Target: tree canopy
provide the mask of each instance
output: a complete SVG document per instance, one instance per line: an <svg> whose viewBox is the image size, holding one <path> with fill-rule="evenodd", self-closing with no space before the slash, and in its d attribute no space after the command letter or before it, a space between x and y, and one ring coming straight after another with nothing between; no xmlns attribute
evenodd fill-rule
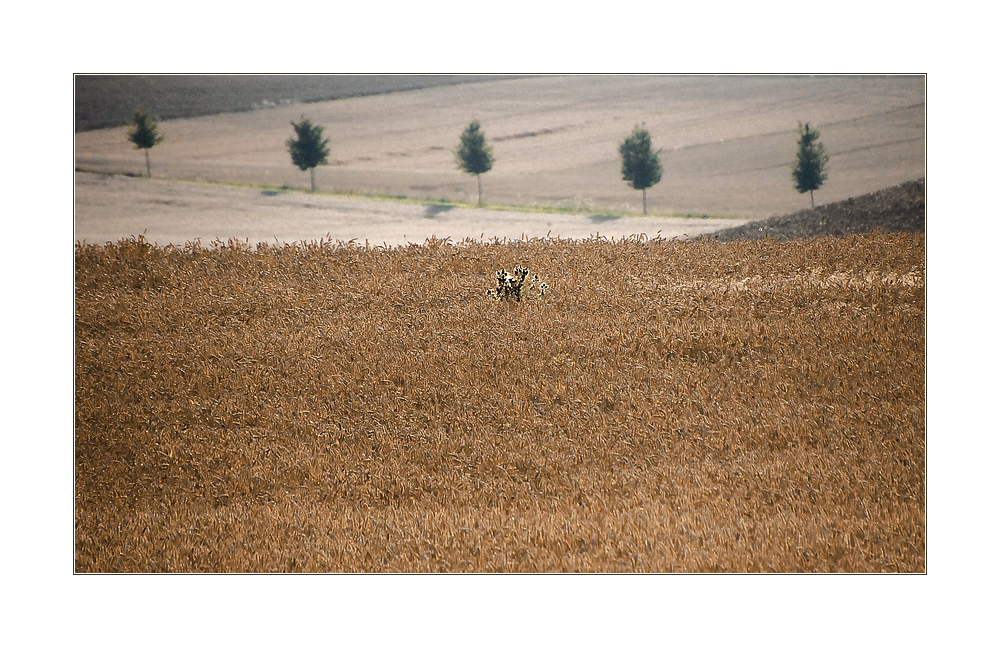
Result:
<svg viewBox="0 0 1000 648"><path fill-rule="evenodd" d="M492 149L486 143L485 136L478 121L472 121L461 135L459 147L456 152L456 158L459 168L467 173L476 175L479 192L479 205L483 205L481 174L488 172L492 167L495 160L492 153Z"/></svg>
<svg viewBox="0 0 1000 648"><path fill-rule="evenodd" d="M622 160L622 178L634 189L643 190L643 213L647 213L646 204L646 189L658 183L661 179L662 169L657 152L653 152L650 134L646 129L636 125L633 130L632 135L622 142L619 149Z"/></svg>
<svg viewBox="0 0 1000 648"><path fill-rule="evenodd" d="M291 124L295 132L295 137L289 139L286 143L293 163L301 170L310 170L312 192L316 190L315 173L315 167L322 164L326 164L329 153L328 139L323 139L323 126L313 125L311 121L303 116L299 123L292 121Z"/></svg>
<svg viewBox="0 0 1000 648"><path fill-rule="evenodd" d="M810 192L811 207L815 206L813 191L819 189L827 178L826 166L829 158L822 143L818 141L819 131L811 128L808 122L803 125L800 121L799 130L798 151L792 173L792 177L796 188L799 193Z"/></svg>
<svg viewBox="0 0 1000 648"><path fill-rule="evenodd" d="M129 130L128 139L134 144L136 149L144 149L147 169L147 176L151 178L151 171L149 155L149 150L164 139L157 131L157 123L144 103L136 109L133 119L133 123Z"/></svg>

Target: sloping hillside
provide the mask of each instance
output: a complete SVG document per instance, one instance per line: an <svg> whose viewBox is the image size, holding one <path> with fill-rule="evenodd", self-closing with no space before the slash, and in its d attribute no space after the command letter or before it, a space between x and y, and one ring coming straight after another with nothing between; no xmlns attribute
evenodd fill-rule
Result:
<svg viewBox="0 0 1000 648"><path fill-rule="evenodd" d="M923 178L889 188L785 216L747 223L741 226L720 231L710 236L722 240L820 236L825 235L843 236L848 234L863 233L879 229L889 232L925 232L925 182Z"/></svg>
<svg viewBox="0 0 1000 648"><path fill-rule="evenodd" d="M229 112L242 112L270 107L373 95L431 87L489 80L509 77L494 75L76 75L74 79L75 95L75 131L79 132L128 124L136 106L142 103L148 104L160 119L173 119Z"/></svg>
<svg viewBox="0 0 1000 648"><path fill-rule="evenodd" d="M544 206L593 214L641 213L643 195L623 182L618 146L637 124L645 124L661 154L662 180L648 192L648 212L661 215L706 215L750 220L790 214L810 202L795 191L789 175L796 151L797 123L805 120L817 126L830 157L830 177L820 193L823 203L843 200L921 177L925 174L925 81L920 75L770 76L752 75L566 75L466 83L314 103L283 103L284 95L263 91L248 99L274 108L166 120L166 107L150 100L150 108L161 118L164 141L151 152L153 177L258 186L308 188L310 175L291 164L285 142L293 133L290 122L305 116L324 127L330 141L330 162L316 169L317 186L324 192L401 196L431 201L470 202L476 199L477 181L457 168L453 154L460 134L473 118L481 121L497 164L483 179L485 200L494 205ZM75 168L88 172L146 174L145 156L130 143L125 126L76 133ZM191 92L176 107L180 109L213 99ZM205 93L221 93L225 88L210 86Z"/></svg>

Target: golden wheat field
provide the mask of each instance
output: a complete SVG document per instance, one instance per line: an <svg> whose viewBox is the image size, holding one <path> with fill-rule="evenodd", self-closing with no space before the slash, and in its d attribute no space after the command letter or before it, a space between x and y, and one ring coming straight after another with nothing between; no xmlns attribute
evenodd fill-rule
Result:
<svg viewBox="0 0 1000 648"><path fill-rule="evenodd" d="M75 247L75 572L925 572L925 235L877 233L783 241L529 240L501 245L468 240L389 248L319 241L279 246L225 243L157 248L141 238ZM527 291L521 301L492 299L498 270L526 266L549 289Z"/></svg>

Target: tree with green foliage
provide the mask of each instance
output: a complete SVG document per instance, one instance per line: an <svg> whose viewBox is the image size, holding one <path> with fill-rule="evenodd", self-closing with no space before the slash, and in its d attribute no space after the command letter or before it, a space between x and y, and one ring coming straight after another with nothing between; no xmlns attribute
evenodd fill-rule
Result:
<svg viewBox="0 0 1000 648"><path fill-rule="evenodd" d="M816 129L811 129L808 122L804 125L799 121L799 131L798 150L795 164L792 171L792 177L795 183L795 187L799 193L810 192L811 208L815 207L813 192L819 188L827 178L826 167L829 157L825 152L823 144L818 141L819 133Z"/></svg>
<svg viewBox="0 0 1000 648"><path fill-rule="evenodd" d="M314 193L316 189L315 169L317 165L327 164L329 150L327 146L329 139L323 139L323 126L313 125L310 120L302 116L300 123L291 122L296 136L287 140L286 144L291 155L292 161L301 171L309 170L311 179L311 189Z"/></svg>
<svg viewBox="0 0 1000 648"><path fill-rule="evenodd" d="M662 169L657 152L652 151L651 137L646 129L636 125L631 136L622 142L619 149L622 160L622 177L634 189L643 190L643 214L647 214L646 190L661 181Z"/></svg>
<svg viewBox="0 0 1000 648"><path fill-rule="evenodd" d="M151 177L151 170L149 154L149 150L164 139L157 131L157 124L146 105L140 105L134 113L133 122L128 135L129 140L135 144L135 148L144 150L147 169L147 177Z"/></svg>
<svg viewBox="0 0 1000 648"><path fill-rule="evenodd" d="M486 143L485 136L478 121L472 121L462 134L459 147L456 152L456 158L460 169L467 173L476 175L479 195L478 202L479 206L483 206L483 199L481 179L481 174L488 172L495 161L491 149Z"/></svg>

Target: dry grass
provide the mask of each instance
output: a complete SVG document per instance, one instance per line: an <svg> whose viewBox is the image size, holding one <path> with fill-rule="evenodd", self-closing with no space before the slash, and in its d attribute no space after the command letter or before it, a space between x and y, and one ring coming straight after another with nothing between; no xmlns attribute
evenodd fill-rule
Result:
<svg viewBox="0 0 1000 648"><path fill-rule="evenodd" d="M78 572L356 572L666 572L925 571L925 358L924 235L877 234L780 242L532 241L487 245L471 243L369 249L324 242L295 246L152 247L141 239L76 248L75 567ZM487 298L498 270L521 264L551 286L546 295L519 303Z"/></svg>

